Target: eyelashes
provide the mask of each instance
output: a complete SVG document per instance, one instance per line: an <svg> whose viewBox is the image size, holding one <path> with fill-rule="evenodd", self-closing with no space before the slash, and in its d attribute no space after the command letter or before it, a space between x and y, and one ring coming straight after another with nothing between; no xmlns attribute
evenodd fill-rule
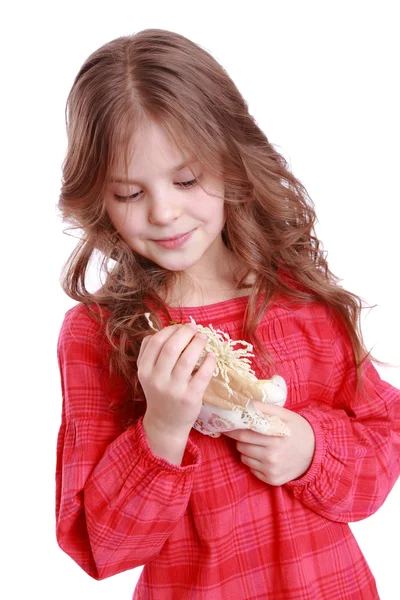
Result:
<svg viewBox="0 0 400 600"><path fill-rule="evenodd" d="M192 187L197 184L197 178L196 178L186 182L179 182L176 184L185 188L190 187Z"/></svg>
<svg viewBox="0 0 400 600"><path fill-rule="evenodd" d="M137 193L127 196L123 196L116 194L114 194L115 201L116 200L120 202L135 201L140 196L142 192L137 192ZM183 189L188 189L193 187L197 185L198 183L198 179L196 178L189 181L183 182L176 182L178 183L174 184Z"/></svg>

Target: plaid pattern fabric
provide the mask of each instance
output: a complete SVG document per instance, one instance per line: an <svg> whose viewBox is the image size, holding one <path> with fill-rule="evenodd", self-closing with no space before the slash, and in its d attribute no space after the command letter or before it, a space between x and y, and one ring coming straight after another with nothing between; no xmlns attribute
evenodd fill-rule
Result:
<svg viewBox="0 0 400 600"><path fill-rule="evenodd" d="M347 523L368 517L380 507L398 478L400 467L400 392L380 378L372 363L365 363L363 375L364 395L355 390L356 375L351 346L343 328L321 304L295 306L276 301L256 330L276 365L269 369L257 354L252 366L259 378L267 378L278 372L288 384L288 397L285 407L304 416L312 424L316 439L315 455L308 471L298 479L277 488L259 481L241 461L234 440L225 437L211 438L192 429L180 467L152 454L140 419L124 432L108 406L127 394L122 381L108 374L108 347L100 327L79 304L66 313L59 336L58 353L63 399L62 420L58 438L56 482L56 533L59 546L93 578L102 579L145 564L134 594L134 600L339 600L375 600L379 597L373 577ZM183 318L224 330L234 339L241 338L247 298L239 298L200 308L183 309ZM179 321L182 315L175 308L171 315Z"/></svg>

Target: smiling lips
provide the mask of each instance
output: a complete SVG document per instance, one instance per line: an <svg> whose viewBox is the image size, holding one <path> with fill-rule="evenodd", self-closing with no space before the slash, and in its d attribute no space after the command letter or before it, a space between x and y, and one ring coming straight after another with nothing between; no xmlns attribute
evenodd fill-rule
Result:
<svg viewBox="0 0 400 600"><path fill-rule="evenodd" d="M183 235L173 238L166 239L160 240L151 240L162 247L171 249L172 248L176 248L182 246L190 237L195 230L193 230Z"/></svg>

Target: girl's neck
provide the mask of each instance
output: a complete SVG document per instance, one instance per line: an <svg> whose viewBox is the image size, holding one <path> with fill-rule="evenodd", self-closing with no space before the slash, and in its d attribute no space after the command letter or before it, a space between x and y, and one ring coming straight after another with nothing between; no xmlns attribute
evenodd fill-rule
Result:
<svg viewBox="0 0 400 600"><path fill-rule="evenodd" d="M167 296L166 300L166 304L171 307L194 307L205 306L236 298L250 295L251 288L242 288L244 289L218 290L214 293L208 290L204 293L198 292L198 293L169 299Z"/></svg>
<svg viewBox="0 0 400 600"><path fill-rule="evenodd" d="M227 277L208 278L203 281L184 280L177 283L172 290L164 295L164 300L169 307L193 307L204 306L236 298L250 295L251 291L251 286L254 282L255 278L253 274L249 274L246 280L246 284L250 284L250 287L242 288L237 288L232 274Z"/></svg>
<svg viewBox="0 0 400 600"><path fill-rule="evenodd" d="M185 307L203 306L220 302L242 296L248 296L251 288L238 288L235 280L246 275L246 283L254 284L254 279L243 264L239 260L223 243L221 238L221 244L214 252L212 256L208 255L179 277L171 289L165 291L165 294L161 294L166 304L171 307Z"/></svg>

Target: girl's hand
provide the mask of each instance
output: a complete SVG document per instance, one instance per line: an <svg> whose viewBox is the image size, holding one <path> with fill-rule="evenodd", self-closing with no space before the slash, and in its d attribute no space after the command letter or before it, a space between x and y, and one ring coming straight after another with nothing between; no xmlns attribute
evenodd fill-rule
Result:
<svg viewBox="0 0 400 600"><path fill-rule="evenodd" d="M188 435L201 409L203 395L211 379L215 366L215 357L209 353L196 373L192 375L194 369L208 338L203 334L199 334L195 325L187 324L166 327L155 334L145 337L142 343L137 363L138 371L138 379L141 384L147 401L146 422L150 422L160 431L167 433Z"/></svg>
<svg viewBox="0 0 400 600"><path fill-rule="evenodd" d="M280 417L291 430L291 435L287 437L278 437L268 436L249 430L236 430L222 434L237 441L236 448L240 452L242 461L258 479L273 486L280 486L301 476L307 471L311 464L315 448L315 438L313 430L309 422L300 415L287 409L277 406L254 401L254 406L261 412L267 415Z"/></svg>

